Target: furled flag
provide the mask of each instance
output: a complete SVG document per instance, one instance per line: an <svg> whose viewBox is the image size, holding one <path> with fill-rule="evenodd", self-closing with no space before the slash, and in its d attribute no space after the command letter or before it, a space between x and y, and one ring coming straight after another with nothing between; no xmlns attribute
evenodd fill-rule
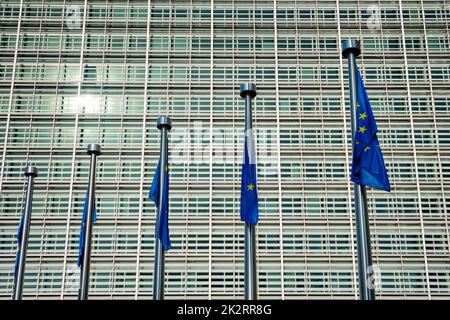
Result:
<svg viewBox="0 0 450 320"><path fill-rule="evenodd" d="M86 192L84 205L82 217L82 221L80 230L79 245L79 252L77 264L79 268L80 267L82 263L84 256L83 257L85 232L86 226L85 227L86 222L88 205L88 192ZM94 202L93 223L95 223L97 219L96 216L96 208L95 199L94 197Z"/></svg>
<svg viewBox="0 0 450 320"><path fill-rule="evenodd" d="M169 232L169 218L168 220L169 212L169 172L168 163L166 162L164 166L164 187L162 199L162 203L159 203L160 191L160 177L161 163L159 160L149 192L149 198L153 201L160 211L160 216L155 229L156 236L161 242L165 251L168 251L171 247Z"/></svg>
<svg viewBox="0 0 450 320"><path fill-rule="evenodd" d="M24 209L22 209L21 217L19 226L17 234L17 248L15 264L14 271L14 278L17 278L18 266L21 253L21 249L22 237L24 225Z"/></svg>
<svg viewBox="0 0 450 320"><path fill-rule="evenodd" d="M363 83L359 69L357 69L357 99L356 110L357 124L353 148L351 180L356 184L368 186L390 192L390 185L385 164L383 158L378 139L376 134L378 130L371 108L367 93Z"/></svg>
<svg viewBox="0 0 450 320"><path fill-rule="evenodd" d="M244 146L241 183L241 191L240 214L241 220L250 224L258 224L258 202L256 168L254 139L252 130L247 130L245 134L245 139Z"/></svg>

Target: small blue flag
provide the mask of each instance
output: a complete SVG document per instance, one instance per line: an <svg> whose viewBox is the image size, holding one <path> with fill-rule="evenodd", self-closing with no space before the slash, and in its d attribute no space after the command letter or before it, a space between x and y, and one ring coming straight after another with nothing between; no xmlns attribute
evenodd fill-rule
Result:
<svg viewBox="0 0 450 320"><path fill-rule="evenodd" d="M356 108L357 124L355 136L355 141L353 147L352 164L351 181L357 184L371 187L390 192L390 185L384 160L376 134L378 130L367 94L359 69L357 69L357 101Z"/></svg>
<svg viewBox="0 0 450 320"><path fill-rule="evenodd" d="M248 129L245 135L243 164L242 165L241 190L240 213L241 220L250 224L257 224L259 215L258 210L258 198L257 189L255 152L253 132Z"/></svg>
<svg viewBox="0 0 450 320"><path fill-rule="evenodd" d="M164 188L163 192L162 203L159 203L160 189L160 177L161 163L159 160L158 163L151 186L149 193L149 197L155 204L160 210L160 214L159 221L157 221L156 230L155 229L156 236L161 242L165 251L168 251L171 247L169 232L169 190L169 172L168 163L166 162L164 166Z"/></svg>
<svg viewBox="0 0 450 320"><path fill-rule="evenodd" d="M22 210L20 222L17 234L17 249L15 262L14 273L14 278L17 278L18 266L21 253L21 249L22 237L24 225L24 207Z"/></svg>
<svg viewBox="0 0 450 320"><path fill-rule="evenodd" d="M88 205L88 191L87 191L85 196L85 200L84 205L82 216L82 221L80 230L79 245L79 252L77 264L79 268L80 267L84 257L83 254L84 245L85 227L87 215ZM96 215L96 208L95 197L94 199L94 204L93 221L94 224L97 220Z"/></svg>

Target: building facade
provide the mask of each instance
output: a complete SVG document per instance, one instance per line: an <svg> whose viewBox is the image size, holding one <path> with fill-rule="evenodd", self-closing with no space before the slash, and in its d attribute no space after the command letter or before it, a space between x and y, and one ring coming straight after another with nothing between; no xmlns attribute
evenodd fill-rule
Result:
<svg viewBox="0 0 450 320"><path fill-rule="evenodd" d="M376 299L450 298L450 238L449 234L450 174L450 1L403 0L383 1L280 1L177 1L173 0L131 1L0 1L0 244L0 299L11 298L16 241L25 185L23 167L34 162L40 173L36 180L24 292L25 299L76 299L80 272L76 267L79 229L88 173L87 143L99 143L104 151L98 159L96 203L98 220L94 227L90 298L151 299L152 290L155 208L147 195L159 154L159 135L155 118L167 114L174 122L170 135L171 153L170 229L173 248L166 256L166 298L243 299L243 272L244 226L239 217L240 177L243 142L243 102L239 95L239 84L250 80L257 84L253 121L257 139L260 222L257 228L259 295L260 299L357 299L358 289L353 187L349 182L351 147L347 63L341 56L341 40L351 38L361 39L362 53L358 61L380 131L378 135L390 177L391 193L368 189L368 201L373 260L377 267Z"/></svg>

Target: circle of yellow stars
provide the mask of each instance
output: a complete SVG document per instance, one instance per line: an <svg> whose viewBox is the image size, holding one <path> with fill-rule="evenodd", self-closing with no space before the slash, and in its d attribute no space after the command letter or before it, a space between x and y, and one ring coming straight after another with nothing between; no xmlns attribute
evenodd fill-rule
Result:
<svg viewBox="0 0 450 320"><path fill-rule="evenodd" d="M358 132L363 134L368 130L365 125L361 125L363 126L359 126ZM364 121L367 117L367 116L366 112L361 112L359 115L359 119ZM368 145L364 148L365 153L366 152L371 148ZM359 102L357 102L356 106L357 110L360 106ZM356 145L359 145L360 142L357 140L355 141Z"/></svg>

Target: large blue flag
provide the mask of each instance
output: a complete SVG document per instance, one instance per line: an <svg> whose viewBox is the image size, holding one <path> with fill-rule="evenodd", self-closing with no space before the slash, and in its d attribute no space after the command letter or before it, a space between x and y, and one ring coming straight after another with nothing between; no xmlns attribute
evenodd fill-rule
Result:
<svg viewBox="0 0 450 320"><path fill-rule="evenodd" d="M155 233L156 231L156 236L161 242L165 251L168 251L171 247L169 232L169 190L169 172L168 163L166 162L164 166L164 188L163 192L162 203L159 203L160 189L160 178L161 162L159 161L155 172L151 187L149 191L149 198L153 201L160 211L160 217L157 223Z"/></svg>
<svg viewBox="0 0 450 320"><path fill-rule="evenodd" d="M20 222L17 234L17 248L15 264L14 271L14 278L18 277L17 276L18 266L21 253L21 249L22 237L24 225L24 207L22 210Z"/></svg>
<svg viewBox="0 0 450 320"><path fill-rule="evenodd" d="M254 140L252 130L247 130L245 137L242 168L241 189L240 214L241 220L250 224L258 224L258 201L256 171Z"/></svg>
<svg viewBox="0 0 450 320"><path fill-rule="evenodd" d="M351 181L357 184L368 186L390 192L390 185L385 164L383 158L378 139L376 134L378 130L367 94L359 69L357 69L357 103L356 108L357 124L355 136L355 141L353 147Z"/></svg>
<svg viewBox="0 0 450 320"><path fill-rule="evenodd" d="M88 205L88 192L86 192L84 206L82 216L82 221L80 230L79 245L79 252L77 264L79 268L80 267L84 257L83 253L85 232L86 226L85 227L86 222ZM96 210L95 197L94 199L94 204L93 221L94 224L97 220L96 215Z"/></svg>

